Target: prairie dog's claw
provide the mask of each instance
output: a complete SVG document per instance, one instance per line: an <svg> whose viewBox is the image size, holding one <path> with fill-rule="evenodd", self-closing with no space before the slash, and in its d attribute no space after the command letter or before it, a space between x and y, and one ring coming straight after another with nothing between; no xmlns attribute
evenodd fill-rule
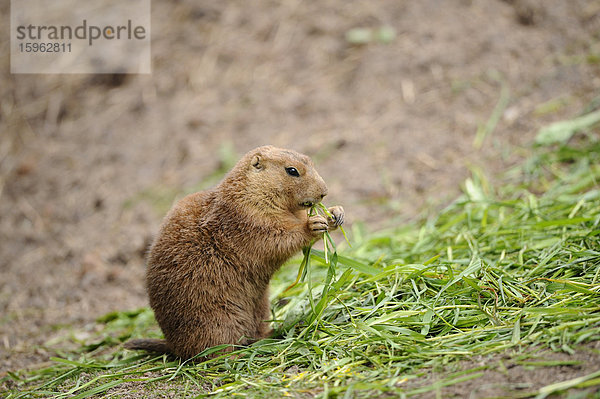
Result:
<svg viewBox="0 0 600 399"><path fill-rule="evenodd" d="M328 209L328 210L332 215L333 216L328 218L329 227L330 229L334 229L343 224L344 222L344 216L345 216L343 207L339 206L333 206Z"/></svg>
<svg viewBox="0 0 600 399"><path fill-rule="evenodd" d="M308 224L309 229L312 233L316 235L321 234L328 231L329 227L328 220L324 217L320 215L314 215L309 217Z"/></svg>

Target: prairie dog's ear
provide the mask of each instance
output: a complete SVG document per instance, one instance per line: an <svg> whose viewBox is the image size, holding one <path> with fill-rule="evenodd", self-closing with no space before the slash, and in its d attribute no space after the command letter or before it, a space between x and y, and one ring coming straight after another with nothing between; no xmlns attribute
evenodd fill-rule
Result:
<svg viewBox="0 0 600 399"><path fill-rule="evenodd" d="M262 156L259 152L252 157L251 164L256 170L262 170L264 167Z"/></svg>

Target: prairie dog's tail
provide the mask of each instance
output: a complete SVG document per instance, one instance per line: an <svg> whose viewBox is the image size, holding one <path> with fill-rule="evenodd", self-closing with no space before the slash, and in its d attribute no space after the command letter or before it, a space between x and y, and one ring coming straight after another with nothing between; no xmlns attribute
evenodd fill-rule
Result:
<svg viewBox="0 0 600 399"><path fill-rule="evenodd" d="M170 354L173 352L165 339L133 339L128 341L124 343L124 348L128 349L137 350L142 350L159 353Z"/></svg>

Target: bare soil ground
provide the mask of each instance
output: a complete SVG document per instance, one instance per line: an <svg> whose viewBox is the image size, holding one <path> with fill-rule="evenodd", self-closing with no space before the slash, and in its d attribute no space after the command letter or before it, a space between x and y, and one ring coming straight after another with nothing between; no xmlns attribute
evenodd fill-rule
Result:
<svg viewBox="0 0 600 399"><path fill-rule="evenodd" d="M146 306L143 255L174 194L192 188L219 169L228 145L238 154L265 143L296 149L312 156L331 191L326 203L343 203L350 223L361 221L372 229L416 217L418 212L455 197L470 165L479 165L492 176L523 157L538 128L551 121L576 115L591 105L600 88L600 0L447 0L355 2L332 0L313 2L260 0L217 2L183 0L152 2L152 75L10 75L9 70L9 1L0 4L2 24L0 74L0 373L47 361L54 349L43 344L90 324L106 312ZM392 26L397 36L389 43L350 44L345 35L353 27L376 28ZM478 127L486 125L505 87L509 97L495 128L478 149L473 144ZM548 383L548 376L539 376L538 384Z"/></svg>

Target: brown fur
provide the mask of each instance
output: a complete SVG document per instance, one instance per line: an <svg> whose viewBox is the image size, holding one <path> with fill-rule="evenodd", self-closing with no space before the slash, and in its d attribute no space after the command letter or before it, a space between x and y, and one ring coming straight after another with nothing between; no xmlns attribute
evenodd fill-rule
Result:
<svg viewBox="0 0 600 399"><path fill-rule="evenodd" d="M327 188L308 157L293 151L267 146L249 151L214 189L189 195L177 202L167 215L149 253L147 276L147 286L151 305L166 340L131 340L125 346L129 348L172 353L183 358L190 358L207 348L217 345L243 345L268 336L272 332L266 320L270 319L268 286L271 276L290 257L319 237L325 231L334 229L343 222L343 209L337 206L330 209L334 216L328 220L319 215L308 217L307 209L310 204L319 203L327 193ZM285 171L290 167L296 168L300 176L292 176Z"/></svg>

